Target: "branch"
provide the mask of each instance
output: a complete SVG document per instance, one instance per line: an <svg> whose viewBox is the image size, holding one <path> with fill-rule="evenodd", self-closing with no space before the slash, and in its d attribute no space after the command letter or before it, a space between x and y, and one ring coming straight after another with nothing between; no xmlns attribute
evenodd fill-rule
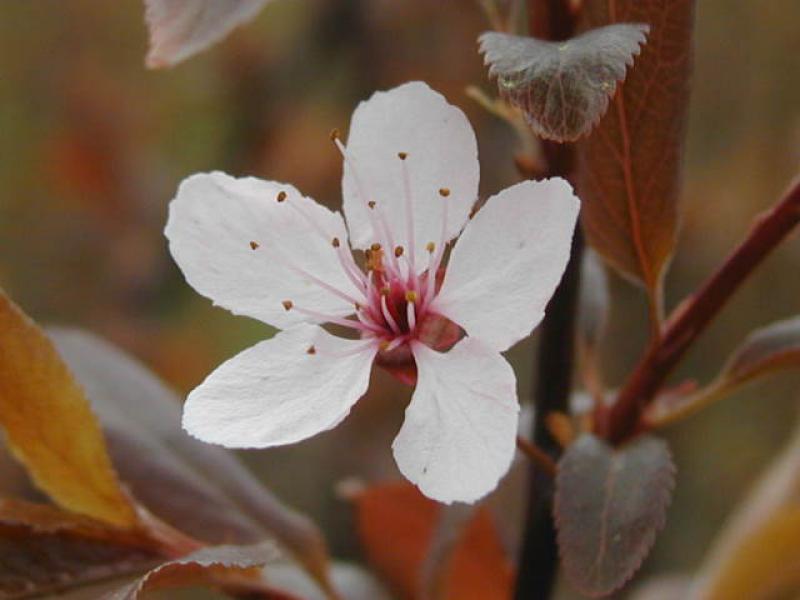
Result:
<svg viewBox="0 0 800 600"><path fill-rule="evenodd" d="M614 405L607 413L596 415L600 433L616 444L635 434L640 426L642 413L686 351L750 274L800 222L800 177L792 184L780 202L770 210L758 217L745 240L738 246L721 266L703 285L700 289L678 306L665 325L662 337L653 344L641 360L620 392Z"/></svg>

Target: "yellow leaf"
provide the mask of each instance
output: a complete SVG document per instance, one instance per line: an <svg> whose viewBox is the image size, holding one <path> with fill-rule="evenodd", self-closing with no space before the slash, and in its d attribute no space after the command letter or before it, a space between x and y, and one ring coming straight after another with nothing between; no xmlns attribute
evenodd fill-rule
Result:
<svg viewBox="0 0 800 600"><path fill-rule="evenodd" d="M729 557L725 565L716 573L716 577L711 587L699 596L704 600L724 600L733 598L766 599L781 593L800 590L800 506L781 510L773 514L745 539Z"/></svg>
<svg viewBox="0 0 800 600"><path fill-rule="evenodd" d="M108 455L104 439L97 421L81 389L44 332L0 290L0 424L6 433L6 442L17 459L24 464L35 483L62 507L119 526L133 526L136 522L135 510L122 490Z"/></svg>

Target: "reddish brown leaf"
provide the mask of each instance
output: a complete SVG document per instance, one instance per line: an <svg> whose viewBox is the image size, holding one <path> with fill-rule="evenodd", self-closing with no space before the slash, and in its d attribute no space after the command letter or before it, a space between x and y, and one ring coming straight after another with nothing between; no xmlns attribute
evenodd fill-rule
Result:
<svg viewBox="0 0 800 600"><path fill-rule="evenodd" d="M278 555L276 548L270 543L251 546L219 546L202 549L183 558L164 563L145 574L142 578L115 591L104 595L101 600L134 600L145 597L148 592L194 586L213 587L223 587L226 591L240 593L248 598L264 600L292 600L291 596L271 589L261 580L258 569L275 560Z"/></svg>
<svg viewBox="0 0 800 600"><path fill-rule="evenodd" d="M412 600L419 598L423 562L429 550L442 507L424 496L412 485L404 483L374 486L358 494L355 498L360 539L369 561L403 599ZM479 508L466 525L451 555L447 574L441 577L443 596L446 600L507 600L511 594L513 574L511 565L505 555L492 519L486 508Z"/></svg>
<svg viewBox="0 0 800 600"><path fill-rule="evenodd" d="M624 584L637 570L653 545L657 531L663 526L674 483L674 468L668 448L664 442L652 436L642 436L626 445L616 449L591 434L585 434L567 449L559 464L554 501L559 547L567 576L580 591L594 597L610 594Z"/></svg>
<svg viewBox="0 0 800 600"><path fill-rule="evenodd" d="M116 528L91 519L50 506L3 500L0 504L0 599L23 598L62 590L107 578L136 572L158 563L162 558L148 540L128 530Z"/></svg>
<svg viewBox="0 0 800 600"><path fill-rule="evenodd" d="M35 483L57 503L70 510L118 525L132 526L137 523L134 508L120 486L108 455L102 433L82 390L44 332L30 319L0 290L0 424L6 433L7 443L12 452L25 466Z"/></svg>
<svg viewBox="0 0 800 600"><path fill-rule="evenodd" d="M644 285L648 289L654 312L660 312L660 290L664 269L674 250L678 218L679 177L688 105L694 0L584 0L582 29L591 29L612 23L635 22L650 24L648 42L599 125L588 137L578 143L578 192L583 201L582 219L589 241L602 256L622 274Z"/></svg>
<svg viewBox="0 0 800 600"><path fill-rule="evenodd" d="M180 427L180 401L176 394L135 360L109 344L86 333L74 330L53 329L49 332L62 355L85 388L88 396L108 432L112 456L123 480L146 508L168 523L195 537L211 543L253 543L274 537L290 551L324 589L330 589L327 548L322 534L308 518L284 504L259 482L229 451L199 442L188 436Z"/></svg>

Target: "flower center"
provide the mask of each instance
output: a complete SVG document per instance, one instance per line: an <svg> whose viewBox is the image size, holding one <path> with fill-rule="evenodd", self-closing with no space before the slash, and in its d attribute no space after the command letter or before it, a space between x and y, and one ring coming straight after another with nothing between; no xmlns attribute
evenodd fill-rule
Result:
<svg viewBox="0 0 800 600"><path fill-rule="evenodd" d="M418 340L434 348L441 347L440 341L445 339L445 345L451 345L463 334L458 326L438 315L432 307L441 282L443 256L446 242L449 188L441 187L436 195L442 202L442 227L438 244L432 241L426 244L427 264L417 263L412 191L407 163L408 153L401 151L396 154L400 163L403 188L407 247L395 244L395 235L379 204L369 196L347 150L335 131L331 136L354 175L358 195L367 212L376 240L366 251L363 270L356 262L347 244L343 245L338 237L333 237L300 203L294 202L282 191L276 196L277 202L296 212L316 232L328 241L337 255L341 268L358 292L355 296L325 282L324 277L309 273L293 263L292 258L277 250L276 254L289 270L354 305L354 319L321 314L297 305L291 299L283 300L283 309L296 311L323 322L333 323L357 330L364 339L378 344L382 355L389 356L396 350L414 340ZM251 240L250 248L255 252L261 244Z"/></svg>

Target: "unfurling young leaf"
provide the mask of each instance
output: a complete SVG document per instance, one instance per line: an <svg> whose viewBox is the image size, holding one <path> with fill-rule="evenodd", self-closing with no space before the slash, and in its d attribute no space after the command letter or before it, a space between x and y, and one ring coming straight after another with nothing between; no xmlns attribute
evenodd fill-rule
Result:
<svg viewBox="0 0 800 600"><path fill-rule="evenodd" d="M219 41L237 27L254 18L269 0L145 0L146 19L150 34L150 48L146 62L148 67L153 68L171 67Z"/></svg>
<svg viewBox="0 0 800 600"><path fill-rule="evenodd" d="M135 600L146 597L147 592L193 586L212 586L225 584L226 588L238 585L243 593L248 592L247 598L258 598L262 600L292 600L290 596L277 591L270 590L260 579L258 573L253 571L275 560L279 554L273 545L267 543L251 546L219 546L203 549L182 558L167 562L151 570L138 580L115 591L104 595L101 600Z"/></svg>
<svg viewBox="0 0 800 600"><path fill-rule="evenodd" d="M786 368L800 367L800 317L783 320L757 330L749 335L728 362L723 372L723 377L732 385L736 385L774 371Z"/></svg>
<svg viewBox="0 0 800 600"><path fill-rule="evenodd" d="M626 71L645 42L648 26L637 24L616 24L592 30L570 40L554 42L496 32L486 32L479 38L481 51L485 56L490 75L496 77L501 94L522 109L532 129L541 137L561 142L574 141L586 134L596 125L605 112L619 82L625 78Z"/></svg>
<svg viewBox="0 0 800 600"><path fill-rule="evenodd" d="M730 358L718 376L713 382L699 390L690 387L687 393L663 394L649 407L646 419L652 426L663 426L675 422L695 413L731 393L739 387L778 370L800 367L800 317L793 317L756 330L748 336Z"/></svg>
<svg viewBox="0 0 800 600"><path fill-rule="evenodd" d="M120 526L134 526L137 520L133 506L121 488L107 452L102 432L82 390L44 332L0 290L0 416L0 425L5 432L8 446L17 459L24 464L33 481L57 503L69 510Z"/></svg>
<svg viewBox="0 0 800 600"><path fill-rule="evenodd" d="M581 27L586 30L618 22L639 22L651 25L648 42L612 103L611 107L592 134L578 143L578 191L582 201L582 222L590 244L620 273L645 286L649 293L653 317L661 316L661 287L664 269L674 251L678 219L677 207L682 151L688 106L694 0L584 0Z"/></svg>
<svg viewBox="0 0 800 600"><path fill-rule="evenodd" d="M554 505L560 552L568 579L581 591L594 597L610 594L624 584L636 571L651 549L657 532L663 526L674 483L675 470L667 445L653 436L641 436L621 447L614 448L591 434L585 434L565 451L558 467Z"/></svg>
<svg viewBox="0 0 800 600"><path fill-rule="evenodd" d="M180 401L176 394L147 369L117 348L87 333L76 330L55 328L48 332L62 356L86 390L87 395L108 433L112 457L122 479L141 503L150 511L175 527L205 542L248 544L274 537L298 560L323 589L330 591L327 548L324 538L312 521L284 504L266 488L227 450L204 444L189 437L180 427Z"/></svg>
<svg viewBox="0 0 800 600"><path fill-rule="evenodd" d="M164 558L140 534L111 526L58 508L19 501L3 500L0 504L0 598L6 599L31 597L54 592L108 578L130 574L153 566Z"/></svg>

